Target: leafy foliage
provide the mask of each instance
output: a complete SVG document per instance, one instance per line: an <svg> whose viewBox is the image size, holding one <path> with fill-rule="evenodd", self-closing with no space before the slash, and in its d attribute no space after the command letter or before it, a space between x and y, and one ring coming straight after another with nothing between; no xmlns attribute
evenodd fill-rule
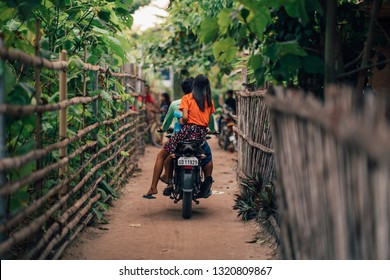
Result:
<svg viewBox="0 0 390 280"><path fill-rule="evenodd" d="M58 59L58 54L63 49L67 51L69 65L67 73L69 98L83 95L83 71L80 62L86 53L86 63L98 64L104 67L108 66L116 72L122 64L128 61L127 54L131 48L128 34L133 22L131 13L151 1L140 1L118 0L79 0L73 1L44 0L15 1L9 0L0 2L0 32L4 38L4 43L7 48L15 48L30 54L35 54L36 34L40 33L39 55L50 60ZM88 72L87 78L87 96L102 95L102 100L98 102L98 111L95 115L91 106L76 105L68 108L68 136L73 135L83 127L98 121L102 121L124 112L126 102L117 102L112 98L117 95L124 101L134 101L125 94L121 83L113 78L99 75L99 90L94 91L91 86L95 78ZM35 87L34 68L25 66L18 62L6 63L4 67L6 80L6 104L34 105L39 102L35 97ZM6 117L6 150L8 157L21 155L36 148L36 115L18 117ZM35 185L24 186L9 198L9 214L15 213L59 183L58 172L54 171L40 183L42 187L39 191ZM41 69L41 104L59 102L58 74L54 71ZM58 141L58 112L48 112L42 115L42 143L44 147ZM81 141L69 146L69 152L73 151L85 143L93 140L95 133L100 148L106 147L117 124L100 128ZM7 180L11 182L30 174L38 168L34 161L7 174ZM43 158L42 165L46 166L59 160L58 150ZM80 167L81 158L79 156L69 162L69 175ZM116 196L115 191L104 183L101 190ZM84 162L95 153L91 149L84 154ZM108 155L102 154L98 160L102 160ZM90 165L86 170L86 173L94 166ZM106 170L109 177L110 168ZM41 25L37 28L37 20ZM109 167L115 163L107 163ZM71 182L71 187L76 184Z"/></svg>
<svg viewBox="0 0 390 280"><path fill-rule="evenodd" d="M195 1L185 0L183 1L172 1L169 10L170 14L166 22L165 33L157 43L152 43L147 47L148 57L152 63L172 64L177 68L188 69L195 65L218 66L221 74L229 74L235 67L241 67L244 62L249 70L249 83L260 86L267 82L294 87L301 87L317 92L322 91L324 76L325 9L326 1L312 0L235 0ZM367 31L367 25L368 11L362 8L358 1L339 1L337 9L337 31L340 42L340 53L337 72L342 73L348 70L343 67L356 59L362 51ZM383 55L379 53L373 55L372 59L383 59ZM377 35L377 44L384 40L382 34ZM346 78L353 82L357 77L352 75ZM359 67L359 63L354 63L350 67Z"/></svg>
<svg viewBox="0 0 390 280"><path fill-rule="evenodd" d="M236 204L232 208L238 211L238 215L245 221L256 219L260 221L267 221L270 215L274 215L278 220L278 215L276 199L275 185L271 182L264 182L262 178L258 175L253 178L248 177L244 179L241 183L241 190L240 194L236 194L234 200Z"/></svg>

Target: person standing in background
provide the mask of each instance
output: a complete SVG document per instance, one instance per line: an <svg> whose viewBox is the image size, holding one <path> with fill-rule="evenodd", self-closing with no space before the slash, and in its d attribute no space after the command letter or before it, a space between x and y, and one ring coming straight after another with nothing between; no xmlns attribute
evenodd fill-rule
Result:
<svg viewBox="0 0 390 280"><path fill-rule="evenodd" d="M233 98L234 91L232 90L228 90L226 91L227 97L226 101L225 99L225 104L232 109L234 115L236 115L236 99Z"/></svg>
<svg viewBox="0 0 390 280"><path fill-rule="evenodd" d="M161 123L165 122L164 121L164 119L167 114L169 108L171 104L170 97L168 93L165 92L161 94L160 112L161 113L160 122Z"/></svg>

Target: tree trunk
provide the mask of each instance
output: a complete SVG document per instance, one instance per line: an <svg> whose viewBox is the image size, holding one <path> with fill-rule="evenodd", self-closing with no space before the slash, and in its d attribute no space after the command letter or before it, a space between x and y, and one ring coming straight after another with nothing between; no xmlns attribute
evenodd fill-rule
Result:
<svg viewBox="0 0 390 280"><path fill-rule="evenodd" d="M335 68L336 64L336 53L334 45L336 40L336 18L337 4L337 0L327 0L326 17L326 23L325 46L325 87L336 82L336 72Z"/></svg>

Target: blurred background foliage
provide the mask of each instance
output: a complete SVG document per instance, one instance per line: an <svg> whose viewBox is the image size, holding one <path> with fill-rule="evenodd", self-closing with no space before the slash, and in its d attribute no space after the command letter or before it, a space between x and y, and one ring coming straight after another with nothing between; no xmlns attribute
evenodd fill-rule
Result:
<svg viewBox="0 0 390 280"><path fill-rule="evenodd" d="M212 77L215 88L223 88L227 81L235 80L228 75L236 73L244 65L249 69L248 83L256 87L260 87L267 83L280 84L286 86L303 88L317 92L322 91L324 82L325 21L326 0L221 0L205 1L184 0L180 1L170 0L169 15L161 27L148 31L137 37L137 44L142 45L144 65L153 65L153 67L164 67L172 64L176 70L182 73L204 72ZM338 39L334 46L341 51L338 74L359 68L359 62L352 63L361 53L366 39L370 10L367 6L373 1L339 1L337 7L337 33ZM387 44L385 34L376 34L375 39L375 46L383 46ZM358 77L356 73L343 78L344 82L354 83ZM372 61L384 60L383 54L376 52L371 57ZM348 65L349 69L344 69L343 65Z"/></svg>

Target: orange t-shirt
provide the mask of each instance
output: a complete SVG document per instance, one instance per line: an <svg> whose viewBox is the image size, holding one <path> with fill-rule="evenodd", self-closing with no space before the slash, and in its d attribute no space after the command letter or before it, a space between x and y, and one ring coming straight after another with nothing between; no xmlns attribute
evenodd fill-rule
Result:
<svg viewBox="0 0 390 280"><path fill-rule="evenodd" d="M201 111L193 97L192 93L189 93L184 96L181 101L179 110L180 108L181 112L184 108L188 109L188 117L187 124L194 124L206 127L209 125L210 117L211 114L215 112L214 103L212 100L212 106L208 107L205 99L205 108L204 112Z"/></svg>

